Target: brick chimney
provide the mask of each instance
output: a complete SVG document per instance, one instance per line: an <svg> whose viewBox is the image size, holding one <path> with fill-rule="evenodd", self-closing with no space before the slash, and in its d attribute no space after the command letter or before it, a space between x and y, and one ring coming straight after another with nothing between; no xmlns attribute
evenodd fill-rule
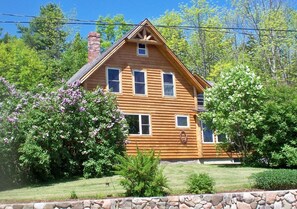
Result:
<svg viewBox="0 0 297 209"><path fill-rule="evenodd" d="M88 35L88 61L90 62L95 59L99 54L100 56L100 34L96 32L90 32Z"/></svg>

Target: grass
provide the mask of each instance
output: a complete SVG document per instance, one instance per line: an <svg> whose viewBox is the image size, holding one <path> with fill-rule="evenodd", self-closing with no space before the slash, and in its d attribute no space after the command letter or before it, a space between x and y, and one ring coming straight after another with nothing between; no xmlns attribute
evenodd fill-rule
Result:
<svg viewBox="0 0 297 209"><path fill-rule="evenodd" d="M79 199L113 197L122 196L124 192L123 188L119 185L120 177L118 176L114 176L110 177L96 178L88 179L80 178L73 180L67 180L38 185L32 185L14 189L9 189L0 191L0 202L21 202L52 201L65 200L70 199L71 193L75 192ZM251 189L248 177L255 173L263 171L266 169L258 168L244 167L240 165L212 165L198 164L194 162L181 163L180 161L175 163L162 163L165 175L168 179L169 186L171 189L170 194L184 194L186 190L185 179L192 173L207 173L214 178L216 183L215 188L216 192L238 191L242 191Z"/></svg>

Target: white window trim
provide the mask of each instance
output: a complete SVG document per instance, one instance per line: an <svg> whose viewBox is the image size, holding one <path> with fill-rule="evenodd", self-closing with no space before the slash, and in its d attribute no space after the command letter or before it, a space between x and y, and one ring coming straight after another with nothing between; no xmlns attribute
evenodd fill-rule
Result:
<svg viewBox="0 0 297 209"><path fill-rule="evenodd" d="M118 70L119 72L119 92L111 92L117 94L123 93L122 92L122 74L121 69L116 67L112 67L108 66L108 68L107 66L105 70L106 78L106 84L108 92L110 90L109 85L108 70L111 69Z"/></svg>
<svg viewBox="0 0 297 209"><path fill-rule="evenodd" d="M137 55L140 56L144 57L148 57L148 51L147 44L141 43L138 42L137 45ZM144 50L145 48L145 54L139 54L139 48L140 50L139 45L139 44L143 44L145 46Z"/></svg>
<svg viewBox="0 0 297 209"><path fill-rule="evenodd" d="M171 98L175 98L176 96L176 86L175 77L174 73L170 72L162 72L161 76L162 80L162 93L163 97ZM163 74L164 75L165 74L171 74L173 78L173 96L169 95L165 95L164 80Z"/></svg>
<svg viewBox="0 0 297 209"><path fill-rule="evenodd" d="M146 96L148 95L147 80L147 74L146 70L142 70L134 69L133 71L132 69L133 81L133 94L139 96ZM145 90L145 94L141 94L134 92L136 91L135 86L135 79L134 72L143 72L144 74Z"/></svg>
<svg viewBox="0 0 297 209"><path fill-rule="evenodd" d="M140 133L138 134L129 134L129 136L152 136L152 129L151 118L150 114L146 114L130 113L124 113L124 115L138 115L139 119L139 127ZM142 128L141 116L149 116L149 134L142 134L142 130L141 126Z"/></svg>
<svg viewBox="0 0 297 209"><path fill-rule="evenodd" d="M189 115L176 115L175 118L175 122L176 128L190 128L190 124ZM187 126L178 126L178 117L186 117L187 119Z"/></svg>

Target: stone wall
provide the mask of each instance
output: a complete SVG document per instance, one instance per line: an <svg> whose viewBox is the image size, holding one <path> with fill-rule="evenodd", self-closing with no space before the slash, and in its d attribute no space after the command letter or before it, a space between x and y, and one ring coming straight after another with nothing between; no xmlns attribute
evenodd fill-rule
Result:
<svg viewBox="0 0 297 209"><path fill-rule="evenodd" d="M0 204L0 209L201 209L246 209L267 209L271 208L276 209L297 209L297 204L296 200L297 196L297 190L292 190L288 191L278 191L256 192L231 193L196 195L174 196L161 197L143 198L121 198L111 199L89 200L80 200L64 202L51 202L37 203L15 204Z"/></svg>

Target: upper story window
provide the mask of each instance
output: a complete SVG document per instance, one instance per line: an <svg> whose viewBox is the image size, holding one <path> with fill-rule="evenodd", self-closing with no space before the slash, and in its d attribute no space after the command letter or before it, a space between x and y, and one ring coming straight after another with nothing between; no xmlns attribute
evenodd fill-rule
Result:
<svg viewBox="0 0 297 209"><path fill-rule="evenodd" d="M163 96L175 96L175 90L174 81L174 77L173 73L163 73L162 79L163 81Z"/></svg>
<svg viewBox="0 0 297 209"><path fill-rule="evenodd" d="M133 71L134 83L134 94L145 95L146 95L146 73L145 71L135 70Z"/></svg>
<svg viewBox="0 0 297 209"><path fill-rule="evenodd" d="M138 43L137 51L137 55L143 56L147 56L148 54L147 48L146 44Z"/></svg>
<svg viewBox="0 0 297 209"><path fill-rule="evenodd" d="M119 93L121 92L120 77L120 69L114 68L107 68L107 83L109 91L117 93Z"/></svg>
<svg viewBox="0 0 297 209"><path fill-rule="evenodd" d="M202 93L197 95L198 105L199 106L203 107L204 105L204 94Z"/></svg>
<svg viewBox="0 0 297 209"><path fill-rule="evenodd" d="M150 117L149 115L145 115L139 114L141 115L135 114L128 114L124 116L129 126L129 134L146 135L150 135L151 131L150 130Z"/></svg>
<svg viewBox="0 0 297 209"><path fill-rule="evenodd" d="M189 116L187 115L176 115L176 127L181 128L189 128Z"/></svg>

